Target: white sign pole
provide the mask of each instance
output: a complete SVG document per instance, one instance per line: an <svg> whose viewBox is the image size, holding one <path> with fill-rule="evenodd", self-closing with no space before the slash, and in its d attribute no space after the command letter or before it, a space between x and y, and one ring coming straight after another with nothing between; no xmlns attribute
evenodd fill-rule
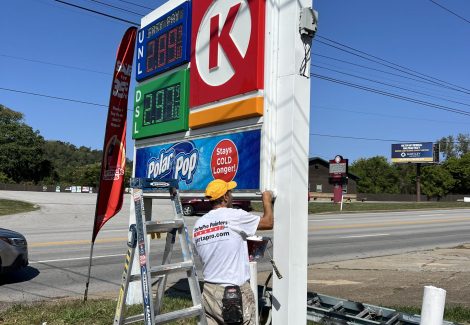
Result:
<svg viewBox="0 0 470 325"><path fill-rule="evenodd" d="M272 109L275 113L275 130L270 136L275 149L271 160L275 178L270 180L270 187L274 186L277 194L274 210L275 215L274 234L274 259L283 278L279 280L275 275L273 282L273 325L306 324L307 272L308 223L308 166L310 99L310 78L300 75L299 71L306 54L299 30L299 24L301 7L311 7L311 1L274 0L266 2L267 9L266 74L266 110ZM308 62L305 73L308 77L310 71Z"/></svg>

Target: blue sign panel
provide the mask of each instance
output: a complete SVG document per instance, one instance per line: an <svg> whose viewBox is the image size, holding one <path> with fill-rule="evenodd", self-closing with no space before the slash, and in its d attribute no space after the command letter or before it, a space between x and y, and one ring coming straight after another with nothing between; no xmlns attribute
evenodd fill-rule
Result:
<svg viewBox="0 0 470 325"><path fill-rule="evenodd" d="M136 164L135 177L164 179L162 178L178 178L180 191L203 191L209 182L215 179L222 179L226 181L235 180L238 185L236 190L259 190L260 174L260 144L261 130L256 130L196 139L137 149L136 154Z"/></svg>
<svg viewBox="0 0 470 325"><path fill-rule="evenodd" d="M190 57L190 43L191 13L190 2L185 2L140 30L139 30L137 42L137 64L136 80L140 81L173 68L189 61Z"/></svg>
<svg viewBox="0 0 470 325"><path fill-rule="evenodd" d="M433 155L433 142L426 142L424 143L418 143L396 144L392 144L392 162L399 163L430 163L434 162Z"/></svg>

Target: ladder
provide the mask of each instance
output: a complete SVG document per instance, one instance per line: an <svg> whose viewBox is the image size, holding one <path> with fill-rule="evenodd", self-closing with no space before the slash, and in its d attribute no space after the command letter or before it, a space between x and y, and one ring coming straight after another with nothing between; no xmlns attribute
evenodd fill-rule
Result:
<svg viewBox="0 0 470 325"><path fill-rule="evenodd" d="M130 324L144 320L145 325L163 324L174 320L194 317L198 317L198 324L206 325L207 322L202 304L202 297L197 276L192 248L182 211L182 207L178 191L178 184L176 180L171 179L131 178L131 184L133 199L135 206L136 224L130 225L129 232L128 247L113 325ZM189 283L193 306L188 308L163 314L160 313L168 275L177 272L185 272ZM175 213L174 219L168 220L153 220L151 215L152 201L155 197L149 196L144 197L144 193L156 193L168 191ZM124 318L125 302L130 281L141 281L143 301L143 313ZM161 264L152 267L148 244L147 235L159 238L161 233L166 233L166 242ZM183 262L171 263L171 259L176 236L178 236L182 251ZM138 249L140 269L140 275L129 275L136 251ZM155 298L151 292L155 290Z"/></svg>

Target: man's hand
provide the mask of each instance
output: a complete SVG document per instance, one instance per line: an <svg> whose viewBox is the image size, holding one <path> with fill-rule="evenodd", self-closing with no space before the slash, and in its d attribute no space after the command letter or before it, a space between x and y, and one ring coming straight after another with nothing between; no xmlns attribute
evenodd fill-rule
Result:
<svg viewBox="0 0 470 325"><path fill-rule="evenodd" d="M267 190L262 193L262 199L263 203L269 203L273 202L274 199L273 192L269 190Z"/></svg>

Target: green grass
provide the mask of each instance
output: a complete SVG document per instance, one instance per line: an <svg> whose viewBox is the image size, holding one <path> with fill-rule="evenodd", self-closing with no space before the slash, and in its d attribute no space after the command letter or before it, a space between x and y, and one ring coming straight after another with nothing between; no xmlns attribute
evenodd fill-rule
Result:
<svg viewBox="0 0 470 325"><path fill-rule="evenodd" d="M0 313L0 324L5 325L15 324L16 325L41 325L45 323L49 325L109 325L113 322L116 305L116 300L106 299L102 300L91 300L84 302L81 300L60 300L56 301L14 305L5 311ZM465 324L470 324L470 308L466 308L461 306L455 306L445 308L444 320ZM188 298L183 298L165 297L163 313L170 311L185 308L191 306L191 300ZM409 314L420 314L420 308L399 306L390 308ZM142 305L136 305L131 307L127 311L127 315L134 315L142 313ZM170 323L179 325L188 324L196 324L196 319L191 319L181 320ZM318 324L313 322L308 322L308 324ZM139 322L138 324L143 324L143 322Z"/></svg>
<svg viewBox="0 0 470 325"><path fill-rule="evenodd" d="M3 215L17 214L18 213L33 211L39 209L39 207L33 204L27 202L10 200L2 199L0 199L0 216Z"/></svg>
<svg viewBox="0 0 470 325"><path fill-rule="evenodd" d="M383 203L359 202L352 203L343 203L343 212L354 212L377 211L396 211L403 210L426 209L437 209L460 208L470 208L470 204L462 202L412 202L390 203L385 202ZM340 205L328 202L309 202L308 214L336 212L334 213L340 213ZM253 210L259 212L263 211L261 202L252 202Z"/></svg>
<svg viewBox="0 0 470 325"><path fill-rule="evenodd" d="M28 304L20 304L14 305L5 311L0 313L0 324L5 325L15 324L16 325L41 325L45 323L49 325L108 325L113 323L116 305L116 300L108 299L102 300L88 300L86 303L81 300L61 300L57 301ZM190 307L192 303L190 299L180 298L165 298L163 305L163 313L179 309ZM126 316L141 314L143 310L141 305L133 305L126 312ZM176 321L168 324L197 324L196 318ZM143 324L143 322L138 322L137 324Z"/></svg>

